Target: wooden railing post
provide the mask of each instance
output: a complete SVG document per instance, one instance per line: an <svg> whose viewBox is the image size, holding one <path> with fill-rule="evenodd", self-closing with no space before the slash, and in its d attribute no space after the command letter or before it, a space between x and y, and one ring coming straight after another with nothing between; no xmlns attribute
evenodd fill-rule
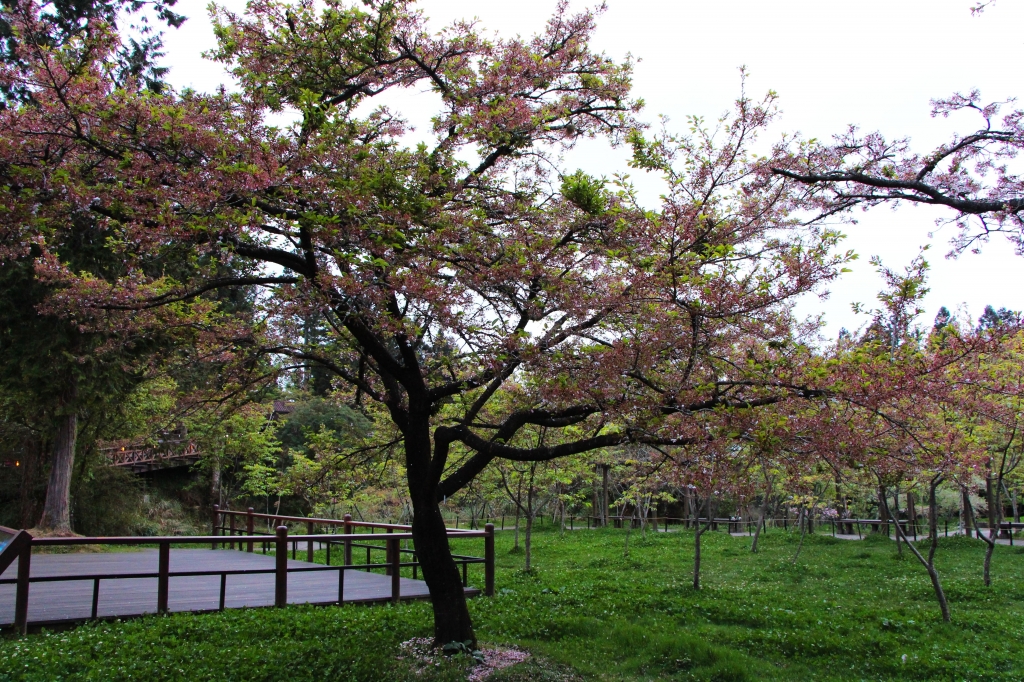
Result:
<svg viewBox="0 0 1024 682"><path fill-rule="evenodd" d="M391 594L392 602L397 604L400 600L400 571L401 555L398 539L389 538L387 541L389 560L389 571L391 578ZM389 527L388 531L390 534L391 530Z"/></svg>
<svg viewBox="0 0 1024 682"><path fill-rule="evenodd" d="M254 508L250 507L247 509L246 530L248 536L254 536ZM254 544L252 540L249 540L247 544L247 553L253 553L254 549Z"/></svg>
<svg viewBox="0 0 1024 682"><path fill-rule="evenodd" d="M314 562L314 542L311 540L309 540L307 546L307 560L310 564ZM307 534L312 535L314 534L314 522L307 522Z"/></svg>
<svg viewBox="0 0 1024 682"><path fill-rule="evenodd" d="M495 570L494 529L494 524L490 523L485 525L485 561L484 565L485 571L485 596L493 596L495 584Z"/></svg>
<svg viewBox="0 0 1024 682"><path fill-rule="evenodd" d="M219 529L220 523L220 509L219 504L213 504L213 510L212 535L216 536L220 535ZM217 549L218 545L217 541L213 541L211 549Z"/></svg>
<svg viewBox="0 0 1024 682"><path fill-rule="evenodd" d="M347 536L344 542L344 564L342 565L348 566L352 565L352 552L351 541ZM349 535L353 532L352 519L350 514L345 514L343 518L344 523L343 527L345 536Z"/></svg>
<svg viewBox="0 0 1024 682"><path fill-rule="evenodd" d="M170 540L159 542L158 577L158 600L157 609L158 613L166 613L168 610L169 586L169 564Z"/></svg>
<svg viewBox="0 0 1024 682"><path fill-rule="evenodd" d="M386 553L385 562L388 566L385 570L385 575L390 576L392 575L392 568L394 560L392 543L389 538L386 542ZM386 533L390 535L393 531L390 527L386 529Z"/></svg>
<svg viewBox="0 0 1024 682"><path fill-rule="evenodd" d="M275 557L276 561L275 568L275 606L282 607L287 604L287 591L288 531L287 526L281 525L276 528L276 548Z"/></svg>
<svg viewBox="0 0 1024 682"><path fill-rule="evenodd" d="M231 540L229 546L231 550L235 550L235 545L234 538L236 534L236 516L234 512L229 512L229 533Z"/></svg>
<svg viewBox="0 0 1024 682"><path fill-rule="evenodd" d="M19 555L18 562L16 601L15 608L15 627L18 632L23 635L27 633L30 566L31 558L31 540L29 540L22 549Z"/></svg>

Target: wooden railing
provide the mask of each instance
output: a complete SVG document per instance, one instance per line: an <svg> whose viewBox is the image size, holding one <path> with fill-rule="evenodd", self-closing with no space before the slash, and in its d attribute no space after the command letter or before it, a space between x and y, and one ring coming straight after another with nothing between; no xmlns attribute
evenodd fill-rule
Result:
<svg viewBox="0 0 1024 682"><path fill-rule="evenodd" d="M177 440L167 440L161 442L161 447L133 446L117 446L101 447L100 451L107 459L111 466L130 467L135 470L142 471L165 465L192 463L198 460L202 456L195 441Z"/></svg>
<svg viewBox="0 0 1024 682"><path fill-rule="evenodd" d="M1014 542L1014 531L1019 531L1024 529L1024 523L1018 522L1001 522L999 525L999 536L1002 540L1008 538L1010 546L1013 546Z"/></svg>
<svg viewBox="0 0 1024 682"><path fill-rule="evenodd" d="M168 611L169 579L175 577L220 576L219 610L224 610L227 576L274 574L274 605L280 607L287 604L288 573L334 571L338 572L338 598L334 603L342 603L346 571L354 570L383 570L390 578L390 600L397 603L401 597L401 569L412 567L414 578L419 566L414 550L401 549L400 542L413 539L411 532L393 532L402 527L394 524L370 524L352 521L346 529L352 532L290 535L284 522L298 519L309 524L327 525L346 521L262 515L217 510L216 515L234 520L240 514L246 517L247 525L243 543L239 537L239 550L245 544L250 552L257 543L267 550L273 548L275 556L275 568L259 569L255 568L179 571L170 571L170 545L234 546L238 528L215 524L212 536L137 537L59 537L33 538L24 531L0 528L0 574L16 559L19 563L17 578L0 579L0 584L17 584L14 628L21 633L26 632L28 624L29 588L31 583L86 580L93 582L91 618L97 618L100 581L147 578L157 578L156 610L160 613ZM104 573L30 577L31 549L85 545L109 546L158 547L158 567L156 572ZM467 565L484 564L484 595L494 595L494 540L493 525L489 525L482 531L449 531L449 537L484 539L484 557L456 555L456 561L463 566L463 583L467 586ZM298 543L306 543L309 549L308 560L312 563L312 547L317 543L344 547L344 563L322 565L288 566L289 543L294 554ZM274 534L257 535L253 531L254 520L266 516L279 523ZM355 527L383 527L389 532L377 536L384 544L365 543L368 533L355 533ZM352 547L367 547L366 564L352 564ZM372 563L370 553L375 550L385 551L386 557L383 563ZM412 554L412 561L402 561L403 554ZM230 535L218 533L227 529Z"/></svg>
<svg viewBox="0 0 1024 682"><path fill-rule="evenodd" d="M33 539L26 531L0 527L0 575L16 560L18 561L17 577L13 580L17 585L15 604L15 625L21 633L25 632L27 623L28 603L28 588L30 577L31 543Z"/></svg>
<svg viewBox="0 0 1024 682"><path fill-rule="evenodd" d="M656 531L660 528L666 530L672 526L691 528L697 523L704 525L709 523L709 518L650 516L645 519L637 516L566 516L566 525L573 531L577 521L581 523L585 522L588 529L602 526L606 523L610 526L621 528L628 525L634 528L639 528L643 520ZM871 527L874 532L881 532L883 527L891 528L893 522L882 519L850 519L815 519L811 520L811 527L831 527L833 535L846 533L851 534L860 533L860 529L865 526ZM733 517L715 517L710 520L711 529L715 531L723 529L730 533L754 533L759 522L755 518ZM921 517L915 522L902 518L898 521L908 536L915 536L922 533L922 529L928 525L925 517ZM759 520L764 528L775 527L788 530L790 525L796 525L797 520L786 517L766 518ZM504 515L500 526L504 530ZM946 531L948 535L948 520L946 520Z"/></svg>
<svg viewBox="0 0 1024 682"><path fill-rule="evenodd" d="M244 550L251 553L260 541L255 536L256 522L266 522L268 526L282 527L288 524L305 526L306 536L290 536L292 558L296 559L299 542L306 541L306 562L314 562L315 543L319 542L326 550L325 564L332 567L331 558L332 548L341 548L344 566L369 570L383 567L386 575L393 575L390 566L393 560L393 552L411 555L412 561L401 565L412 567L412 578L417 579L420 564L415 549L402 548L398 543L392 548L393 538L410 539L412 529L410 525L352 520L351 514L345 514L343 519L304 517L257 513L251 507L244 511L225 510L214 504L211 530L218 539L211 544L212 548L224 548ZM447 529L449 539L485 537L484 558L458 554L453 555L457 566L461 566L464 587L468 585L468 565L483 563L485 567L485 595L492 596L494 589L494 524L486 523L483 530ZM366 549L366 564L352 566L353 548ZM371 564L373 551L385 551L384 564ZM319 529L327 532L316 540L310 539ZM358 533L359 529L367 529L368 532ZM384 543L373 545L373 540ZM378 537L372 540L367 535Z"/></svg>

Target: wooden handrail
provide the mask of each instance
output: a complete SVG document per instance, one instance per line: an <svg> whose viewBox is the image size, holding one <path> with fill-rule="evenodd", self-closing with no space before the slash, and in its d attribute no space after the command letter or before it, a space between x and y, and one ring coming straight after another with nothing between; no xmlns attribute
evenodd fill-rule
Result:
<svg viewBox="0 0 1024 682"><path fill-rule="evenodd" d="M228 536L216 535L212 536L147 536L45 537L32 539L32 546L101 545L158 545L162 543L175 544L207 544L213 541L220 543L228 543ZM366 533L348 534L288 534L289 541L330 541L353 540L366 541L373 538ZM272 542L276 540L276 535L234 536L255 542ZM376 539L382 540L394 538L401 539L412 539L412 533L401 533L388 535L380 534ZM486 531L470 531L466 533L460 533L458 537L485 537Z"/></svg>
<svg viewBox="0 0 1024 682"><path fill-rule="evenodd" d="M346 524L345 519L334 519L315 517L305 517L258 513L248 511L219 509L219 505L214 505L214 516L221 515L237 517L241 516L250 517L254 519L268 519L274 521L341 526ZM408 524L403 524L349 520L347 525L355 527L365 527L391 529L400 529L411 530L412 526ZM447 528L449 533L456 533L473 532L467 529Z"/></svg>
<svg viewBox="0 0 1024 682"><path fill-rule="evenodd" d="M24 634L27 630L27 620L32 536L25 531L12 529L0 526L0 533L10 538L0 549L0 573L4 572L16 559L18 560L17 585L14 626L19 633Z"/></svg>
<svg viewBox="0 0 1024 682"><path fill-rule="evenodd" d="M15 550L20 560L17 579L0 579L0 584L17 583L15 627L19 632L26 632L28 623L28 592L30 583L84 580L94 581L92 618L95 617L100 580L150 578L157 578L157 612L168 611L169 591L169 578L174 577L221 575L220 608L224 608L226 575L275 574L275 607L287 604L287 573L337 570L339 574L339 604L343 597L345 571L383 569L391 579L391 600L397 602L401 597L401 568L412 567L414 573L419 566L414 549L401 549L401 541L413 539L412 532L393 532L398 524L385 524L393 526L388 534L350 533L313 533L289 535L287 525L278 526L274 535L254 535L249 524L245 530L233 528L244 535L231 534L240 544L273 543L276 547L274 569L237 569L197 571L170 571L170 545L223 545L231 541L224 535L216 534L217 529L229 530L221 526L214 525L215 534L207 536L141 537L137 536L55 537L33 538L23 531L12 531L19 544L8 543L3 552ZM32 547L79 546L84 545L131 546L156 546L158 550L158 568L156 573L129 573L62 576L41 576L30 578L29 565ZM345 562L339 566L288 566L288 542L325 543L330 546L341 542L345 547ZM454 555L455 564L462 564L464 582L468 564L485 564L484 593L489 596L494 594L494 559L493 525L488 523L484 531L449 531L449 535L464 538L485 537L485 557ZM367 563L355 565L351 560L351 546L367 548ZM370 554L372 550L387 551L384 563L370 563ZM402 562L402 555L412 553L413 562ZM358 523L340 522L349 530ZM377 539L385 544L368 544Z"/></svg>

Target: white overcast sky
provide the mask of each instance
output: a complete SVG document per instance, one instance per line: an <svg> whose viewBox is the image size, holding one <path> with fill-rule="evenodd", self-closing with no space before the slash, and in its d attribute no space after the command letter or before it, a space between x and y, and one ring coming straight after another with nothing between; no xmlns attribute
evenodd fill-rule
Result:
<svg viewBox="0 0 1024 682"><path fill-rule="evenodd" d="M1020 68L1024 61L1024 2L1001 0L975 18L968 9L974 0L771 0L608 0L608 10L600 17L593 47L621 60L628 52L637 58L633 93L648 103L642 117L651 121L666 114L681 131L688 114L712 119L730 108L739 91L738 67L745 65L750 73L746 88L751 96L773 89L780 94L783 113L777 130L798 131L807 137L828 138L852 122L867 131L878 129L890 137L910 136L916 149L927 152L955 131L970 132L978 126L973 118L930 119L929 100L978 87L985 101L1004 100L1024 93ZM942 304L954 310L962 305L975 320L987 304L1024 311L1024 262L1002 238L993 238L980 255L966 254L954 260L947 259L949 231L930 236L935 219L949 214L929 207L907 207L894 211L884 207L856 215L859 223L848 227L845 245L861 255L824 301L812 296L799 305L801 314L825 313L830 337L841 327L856 328L864 322L850 311L851 302L873 304L881 282L867 260L878 254L890 267L902 269L926 243L932 268L924 322L930 322ZM424 0L418 4L437 29L456 19L479 18L481 28L503 35L529 35L541 29L555 7L555 0L476 1L462 0ZM166 36L171 83L210 91L228 78L220 66L203 60L199 54L215 45L203 0L180 0L175 9L190 17L183 27ZM600 176L624 170L626 153L587 144L567 157L567 164ZM655 203L658 183L633 175L648 202ZM424 116L409 118L422 126L429 120L429 96L423 96ZM224 5L240 11L245 3L233 0ZM572 8L586 8L590 3L573 2Z"/></svg>

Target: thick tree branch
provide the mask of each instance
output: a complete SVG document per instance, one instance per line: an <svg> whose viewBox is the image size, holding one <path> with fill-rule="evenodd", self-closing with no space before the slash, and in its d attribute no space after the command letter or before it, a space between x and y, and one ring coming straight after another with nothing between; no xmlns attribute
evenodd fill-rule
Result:
<svg viewBox="0 0 1024 682"><path fill-rule="evenodd" d="M143 299L133 304L111 304L97 305L92 307L107 310L140 310L153 308L190 299L209 291L225 287L240 286L265 286L277 284L295 284L300 280L295 277L241 277L237 278L225 278L212 280L199 288L181 294L170 292L159 296Z"/></svg>
<svg viewBox="0 0 1024 682"><path fill-rule="evenodd" d="M853 183L880 189L915 193L892 196L885 194L869 194L856 197L844 197L855 203L863 201L881 201L889 199L897 199L920 203L947 206L965 214L974 215L1003 212L1018 213L1024 210L1024 198L1016 198L1001 200L970 199L959 197L951 197L935 187L918 180L903 180L874 176L854 171L836 171L819 174L815 173L803 174L780 168L773 168L772 173L808 184L822 184Z"/></svg>

